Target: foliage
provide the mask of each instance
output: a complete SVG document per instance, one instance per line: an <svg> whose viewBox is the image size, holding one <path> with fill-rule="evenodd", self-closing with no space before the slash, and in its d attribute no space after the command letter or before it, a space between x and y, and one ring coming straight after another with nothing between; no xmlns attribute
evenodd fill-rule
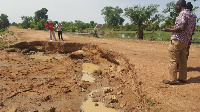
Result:
<svg viewBox="0 0 200 112"><path fill-rule="evenodd" d="M167 4L166 5L166 9L163 10L164 15L165 14L166 14L170 13L168 14L170 15L165 18L165 22L162 26L162 28L170 27L174 25L176 18L178 15L175 10L175 2L174 1Z"/></svg>
<svg viewBox="0 0 200 112"><path fill-rule="evenodd" d="M17 26L18 24L14 22L9 25L13 26Z"/></svg>
<svg viewBox="0 0 200 112"><path fill-rule="evenodd" d="M95 23L94 21L90 21L90 28L94 28L96 24Z"/></svg>
<svg viewBox="0 0 200 112"><path fill-rule="evenodd" d="M35 12L35 16L34 17L28 16L24 16L20 17L22 18L22 23L18 24L17 26L20 28L26 29L28 28L32 28L38 30L44 30L45 28L46 22L48 18L47 12L49 11L45 8L42 8L42 9Z"/></svg>
<svg viewBox="0 0 200 112"><path fill-rule="evenodd" d="M9 26L9 22L8 17L6 14L1 14L0 19L0 29L4 28L4 29L8 27Z"/></svg>
<svg viewBox="0 0 200 112"><path fill-rule="evenodd" d="M42 19L48 20L46 19L48 19L48 15L47 14L48 10L46 8L42 8L42 9L35 12L34 20L36 24L38 22Z"/></svg>
<svg viewBox="0 0 200 112"><path fill-rule="evenodd" d="M78 29L79 32L84 32L82 31L86 29L86 24L83 22L79 20L75 20L75 24L74 24Z"/></svg>
<svg viewBox="0 0 200 112"><path fill-rule="evenodd" d="M21 17L22 19L22 25L21 23L22 27L22 28L27 29L27 28L31 28L31 25L33 21L33 17L29 16L23 16Z"/></svg>
<svg viewBox="0 0 200 112"><path fill-rule="evenodd" d="M105 15L104 19L109 28L112 29L118 26L123 24L124 20L121 16L121 15L123 12L123 10L117 6L117 7L114 8L110 6L108 6L104 7L101 11L101 15Z"/></svg>
<svg viewBox="0 0 200 112"><path fill-rule="evenodd" d="M200 31L200 25L196 25L195 30L196 31Z"/></svg>
<svg viewBox="0 0 200 112"><path fill-rule="evenodd" d="M7 46L8 45L14 43L11 41L4 41L6 42L0 41L0 48L3 48Z"/></svg>
<svg viewBox="0 0 200 112"><path fill-rule="evenodd" d="M33 27L37 30L44 30L45 28L46 23L46 19L40 19L40 21L36 23L37 24Z"/></svg>
<svg viewBox="0 0 200 112"><path fill-rule="evenodd" d="M7 29L1 28L0 31L0 33L2 36L1 32L2 33Z"/></svg>
<svg viewBox="0 0 200 112"><path fill-rule="evenodd" d="M164 28L173 26L175 22L176 18L178 15L178 13L176 13L175 8L175 2L173 1L171 2L166 4L166 9L163 10L164 15L165 14L167 14L169 15L165 17L165 21L164 24L162 24L161 28ZM192 11L194 12L200 7L194 7ZM197 18L197 23L199 19L200 18ZM197 0L193 0L195 1Z"/></svg>
<svg viewBox="0 0 200 112"><path fill-rule="evenodd" d="M164 20L164 16L160 14L156 14L155 16L151 18L152 19L148 22L148 26L144 29L148 31L153 31L161 29L160 28L160 26L159 26L162 21Z"/></svg>
<svg viewBox="0 0 200 112"><path fill-rule="evenodd" d="M11 41L10 40L8 41L4 41L3 42L2 37L0 37L0 48L3 48L9 45L10 44L15 43L13 42L18 41L16 39ZM9 31L6 29L2 28L1 30L0 28L0 35L9 34L10 35L14 35L14 32L13 31Z"/></svg>
<svg viewBox="0 0 200 112"><path fill-rule="evenodd" d="M157 7L158 9L159 5L154 5L152 4L146 7L144 6L137 5L133 7L126 8L124 9L125 11L125 16L129 18L133 24L137 26L138 27L137 32L137 38L139 39L143 39L143 32L144 28L148 26L150 22L154 20L152 19L159 19L157 18L153 18L153 15L157 13L158 12Z"/></svg>
<svg viewBox="0 0 200 112"><path fill-rule="evenodd" d="M63 31L77 32L75 31L84 32L86 29L88 33L88 30L92 30L96 25L98 23L93 22L95 21L90 21L90 23L85 23L79 20L75 20L74 24L73 22L69 22L63 21L61 22L62 26L61 26Z"/></svg>
<svg viewBox="0 0 200 112"><path fill-rule="evenodd" d="M147 105L152 106L154 106L156 103L150 98L146 98L146 101Z"/></svg>

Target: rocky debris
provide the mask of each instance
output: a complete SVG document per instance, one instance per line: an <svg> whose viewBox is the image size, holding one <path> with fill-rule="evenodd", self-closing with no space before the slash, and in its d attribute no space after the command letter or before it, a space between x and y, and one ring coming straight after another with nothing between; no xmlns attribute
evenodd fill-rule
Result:
<svg viewBox="0 0 200 112"><path fill-rule="evenodd" d="M95 106L98 106L100 104L96 103L95 102Z"/></svg>
<svg viewBox="0 0 200 112"><path fill-rule="evenodd" d="M49 95L45 97L41 100L44 102L45 102L51 99L51 95Z"/></svg>
<svg viewBox="0 0 200 112"><path fill-rule="evenodd" d="M108 103L118 103L118 100L115 95L110 95L105 97L105 101Z"/></svg>
<svg viewBox="0 0 200 112"><path fill-rule="evenodd" d="M69 57L72 59L83 59L84 55L83 57L83 54L71 54Z"/></svg>
<svg viewBox="0 0 200 112"><path fill-rule="evenodd" d="M103 88L102 89L102 90L104 94L109 93L113 91L114 90L109 87L105 87Z"/></svg>
<svg viewBox="0 0 200 112"><path fill-rule="evenodd" d="M82 81L77 85L83 89L81 90L84 90L91 86L91 83L88 81L83 81L85 80Z"/></svg>
<svg viewBox="0 0 200 112"><path fill-rule="evenodd" d="M68 93L73 91L68 87L65 87L61 88L61 89L63 93Z"/></svg>

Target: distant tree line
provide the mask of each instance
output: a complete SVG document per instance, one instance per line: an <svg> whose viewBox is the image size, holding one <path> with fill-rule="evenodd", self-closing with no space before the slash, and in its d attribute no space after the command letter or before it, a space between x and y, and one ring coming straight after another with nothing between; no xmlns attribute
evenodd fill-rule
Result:
<svg viewBox="0 0 200 112"><path fill-rule="evenodd" d="M164 28L173 26L178 15L175 10L175 2L170 2L166 4L166 8L163 11L164 14L158 14L158 9L159 5L155 4L151 4L148 6L146 6L136 5L132 7L128 7L124 9L124 16L128 18L131 22L131 24L127 23L124 25L123 26L124 19L122 18L123 10L117 6L117 7L114 8L109 6L103 8L102 11L102 15L104 15L104 20L111 30L112 29L116 30L116 29L120 30L133 31L137 31L137 38L139 39L143 39L143 31L145 30L150 31L154 31L164 29ZM194 11L198 9L200 7L194 7L193 10ZM195 28L199 28L199 26L198 26Z"/></svg>
<svg viewBox="0 0 200 112"><path fill-rule="evenodd" d="M101 13L104 17L105 22L104 27L104 29L112 30L129 31L137 31L137 38L139 39L143 39L143 32L144 30L151 31L161 30L161 29L172 26L173 25L178 14L176 13L174 8L175 6L175 2L170 2L166 4L166 8L161 12L164 14L160 14L159 15L158 10L159 5L155 4L151 4L147 6L136 5L132 7L128 7L124 9L124 10L117 6L118 7L105 6L101 11ZM45 27L46 21L50 21L54 23L55 25L55 22L51 20L48 19L48 15L47 14L48 10L46 8L42 8L41 10L36 11L34 16L33 17L29 16L22 16L22 23L16 23L14 22L10 25L14 25L25 29L29 28L39 30L45 30ZM62 23L62 30L72 32L79 31L77 32L90 31L98 24L93 21L90 21L90 23L85 23L79 20L75 20L74 22L70 21L71 22L64 21L60 22ZM3 14L1 14L0 19L0 24L1 28L5 28L9 26L9 22L7 18L7 15ZM125 17L129 19L131 23L126 23L124 24L125 19L122 17ZM198 9L200 7L193 7L194 11ZM199 30L199 26L197 26L196 29ZM194 0L192 1L196 1L198 0Z"/></svg>
<svg viewBox="0 0 200 112"><path fill-rule="evenodd" d="M49 21L55 24L55 21L49 20L48 17L47 12L49 11L45 8L42 8L42 9L35 12L35 16L34 17L28 16L24 16L20 17L22 18L22 23L16 24L17 23L13 23L10 25L18 26L20 28L27 29L29 28L37 30L45 30L45 25L47 21ZM95 21L90 21L90 23L85 23L79 20L75 20L75 22L68 22L64 21L60 22L62 23L62 29L65 31L75 32L76 31L83 32L83 31L88 29L89 30L93 29L95 27L97 23L93 22Z"/></svg>

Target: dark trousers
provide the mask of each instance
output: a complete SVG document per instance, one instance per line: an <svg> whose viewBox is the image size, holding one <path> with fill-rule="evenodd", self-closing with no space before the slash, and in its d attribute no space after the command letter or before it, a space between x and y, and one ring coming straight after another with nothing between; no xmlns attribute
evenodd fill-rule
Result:
<svg viewBox="0 0 200 112"><path fill-rule="evenodd" d="M62 32L62 31L58 31L58 36L60 41L60 37L63 41Z"/></svg>

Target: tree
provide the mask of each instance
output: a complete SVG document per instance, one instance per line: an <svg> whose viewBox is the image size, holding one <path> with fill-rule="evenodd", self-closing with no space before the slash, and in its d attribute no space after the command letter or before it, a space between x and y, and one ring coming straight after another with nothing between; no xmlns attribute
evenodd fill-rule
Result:
<svg viewBox="0 0 200 112"><path fill-rule="evenodd" d="M79 32L84 32L82 31L86 29L86 24L83 22L79 20L75 20L75 25L78 29Z"/></svg>
<svg viewBox="0 0 200 112"><path fill-rule="evenodd" d="M20 17L22 18L22 25L21 23L23 29L24 27L25 29L30 28L33 21L33 17L29 16L24 16Z"/></svg>
<svg viewBox="0 0 200 112"><path fill-rule="evenodd" d="M0 29L4 28L4 29L8 27L9 26L9 22L8 17L6 14L1 14L0 19Z"/></svg>
<svg viewBox="0 0 200 112"><path fill-rule="evenodd" d="M15 22L11 23L12 26L15 26L19 25Z"/></svg>
<svg viewBox="0 0 200 112"><path fill-rule="evenodd" d="M163 10L163 11L164 14L168 14L169 12L169 16L165 17L165 22L166 23L162 24L162 28L170 27L174 25L176 18L178 15L175 10L175 2L173 1L171 2L166 4L166 9Z"/></svg>
<svg viewBox="0 0 200 112"><path fill-rule="evenodd" d="M123 24L124 20L121 16L121 15L123 12L123 10L117 6L117 7L114 8L110 6L106 6L108 7L104 7L101 11L102 14L100 15L105 15L104 19L107 24L111 30L112 29L115 27Z"/></svg>
<svg viewBox="0 0 200 112"><path fill-rule="evenodd" d="M170 15L166 17L165 16L165 20L164 25L163 23L161 27L164 28L173 26L175 23L176 18L178 15L178 13L176 13L175 8L175 2L171 2L167 4L166 5L166 9L163 10L163 13L168 14ZM194 12L195 11L200 7L194 7L192 11ZM197 20L198 22L198 19Z"/></svg>
<svg viewBox="0 0 200 112"><path fill-rule="evenodd" d="M35 23L39 22L42 18L43 19L47 20L48 19L48 15L47 14L48 10L46 8L42 8L42 9L35 12L35 16L34 19Z"/></svg>
<svg viewBox="0 0 200 112"><path fill-rule="evenodd" d="M145 27L147 27L151 20L158 11L157 8L160 6L158 5L154 5L152 4L148 6L147 7L138 5L131 7L123 9L125 10L125 16L129 18L132 23L138 27L137 30L137 38L139 39L143 39L143 31Z"/></svg>
<svg viewBox="0 0 200 112"><path fill-rule="evenodd" d="M45 28L46 21L48 20L48 15L47 14L48 10L46 8L42 8L42 9L35 12L34 20L34 24L36 24L32 26L34 26L34 29L39 30L44 30Z"/></svg>
<svg viewBox="0 0 200 112"><path fill-rule="evenodd" d="M37 30L44 30L45 29L46 19L40 19L39 23L38 21L37 24L33 27Z"/></svg>
<svg viewBox="0 0 200 112"><path fill-rule="evenodd" d="M91 28L94 28L95 26L95 22L94 21L90 21Z"/></svg>
<svg viewBox="0 0 200 112"><path fill-rule="evenodd" d="M129 23L126 23L124 26L124 30L126 31L130 31L131 27Z"/></svg>

